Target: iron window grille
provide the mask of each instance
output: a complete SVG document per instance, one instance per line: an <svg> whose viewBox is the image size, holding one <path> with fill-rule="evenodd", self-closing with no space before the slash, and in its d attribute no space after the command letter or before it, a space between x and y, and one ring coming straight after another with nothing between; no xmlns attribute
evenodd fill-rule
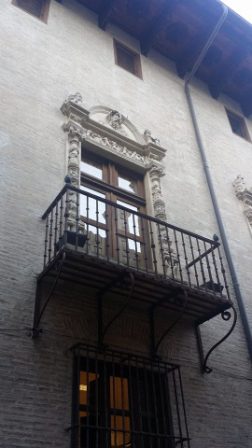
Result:
<svg viewBox="0 0 252 448"><path fill-rule="evenodd" d="M112 350L101 352L90 346L80 346L75 350L74 371L75 381L73 391L73 403L72 448L160 448L190 447L180 369L179 366L171 364L158 360L153 361L145 357Z"/></svg>

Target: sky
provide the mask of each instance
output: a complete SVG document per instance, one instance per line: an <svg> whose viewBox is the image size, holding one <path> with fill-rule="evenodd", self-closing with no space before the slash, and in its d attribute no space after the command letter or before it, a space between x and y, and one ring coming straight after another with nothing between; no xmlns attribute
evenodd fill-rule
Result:
<svg viewBox="0 0 252 448"><path fill-rule="evenodd" d="M222 0L223 4L224 3L239 14L251 23L252 23L252 0Z"/></svg>

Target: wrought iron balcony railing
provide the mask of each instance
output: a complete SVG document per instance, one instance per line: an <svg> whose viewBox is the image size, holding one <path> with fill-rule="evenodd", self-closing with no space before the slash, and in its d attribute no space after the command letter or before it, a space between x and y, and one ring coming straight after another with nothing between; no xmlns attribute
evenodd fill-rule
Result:
<svg viewBox="0 0 252 448"><path fill-rule="evenodd" d="M45 269L55 258L59 252L66 249L80 253L85 256L109 262L115 265L124 266L128 269L148 274L162 280L171 280L187 287L206 292L212 295L230 297L219 242L201 236L136 211L136 208L130 205L126 207L99 196L66 184L42 217L46 222L44 260Z"/></svg>

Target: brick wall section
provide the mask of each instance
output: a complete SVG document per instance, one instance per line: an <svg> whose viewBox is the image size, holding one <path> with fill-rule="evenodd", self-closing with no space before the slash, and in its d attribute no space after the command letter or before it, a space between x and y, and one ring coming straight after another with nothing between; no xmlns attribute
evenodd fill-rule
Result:
<svg viewBox="0 0 252 448"><path fill-rule="evenodd" d="M72 357L67 350L76 340L96 341L96 311L93 302L79 290L62 285L50 304L43 320L44 333L40 340L33 341L27 335L32 324L36 277L42 267L43 241L43 225L39 217L62 186L65 173L66 137L61 128L63 117L59 110L62 103L69 94L81 91L87 108L101 104L120 110L142 131L149 127L167 149L166 163L167 175L162 180L166 196L169 221L209 237L214 233L218 233L196 145L183 91L183 84L168 61L153 52L148 59L142 58L143 82L114 64L112 37L116 37L138 49L138 42L111 26L106 33L97 28L95 16L73 1L64 1L62 5L52 1L47 25L12 6L10 0L2 0L0 6L0 40L9 44L2 47L0 55L0 93L2 105L0 120L1 180L1 229L0 242L1 264L0 371L1 379L0 402L0 446L4 448L36 448L51 447L69 448L71 435L63 430L71 424ZM216 368L210 376L200 376L195 338L190 324L182 321L172 332L162 346L161 352L182 365L192 448L249 448L251 444L251 382L252 374L242 328L239 320L236 330L226 343L213 354L210 364ZM203 86L198 85L193 92L215 184L219 192L219 200L248 312L252 322L252 308L249 304L252 241L238 202L232 190L232 182L238 173L250 182L252 159L251 145L232 134L224 110L225 97L219 103L211 99ZM130 311L112 327L107 339L112 344L148 351L148 324L145 315L138 310ZM218 318L204 325L204 343L208 346L222 336L229 324ZM170 317L159 315L159 331L165 328ZM249 119L247 123L252 136L252 123ZM108 307L107 316L114 311Z"/></svg>

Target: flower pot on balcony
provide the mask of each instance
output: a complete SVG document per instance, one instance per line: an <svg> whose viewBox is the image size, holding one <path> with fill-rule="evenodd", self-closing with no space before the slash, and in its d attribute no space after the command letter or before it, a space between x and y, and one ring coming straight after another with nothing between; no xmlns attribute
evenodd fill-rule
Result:
<svg viewBox="0 0 252 448"><path fill-rule="evenodd" d="M65 231L63 236L62 236L56 244L56 250L57 250L61 249L64 244L68 244L79 247L79 248L83 248L87 239L87 237L86 235L67 230L68 231Z"/></svg>
<svg viewBox="0 0 252 448"><path fill-rule="evenodd" d="M222 293L224 286L219 283L213 282L215 281L210 280L201 285L201 287L204 287L214 292L218 293Z"/></svg>

